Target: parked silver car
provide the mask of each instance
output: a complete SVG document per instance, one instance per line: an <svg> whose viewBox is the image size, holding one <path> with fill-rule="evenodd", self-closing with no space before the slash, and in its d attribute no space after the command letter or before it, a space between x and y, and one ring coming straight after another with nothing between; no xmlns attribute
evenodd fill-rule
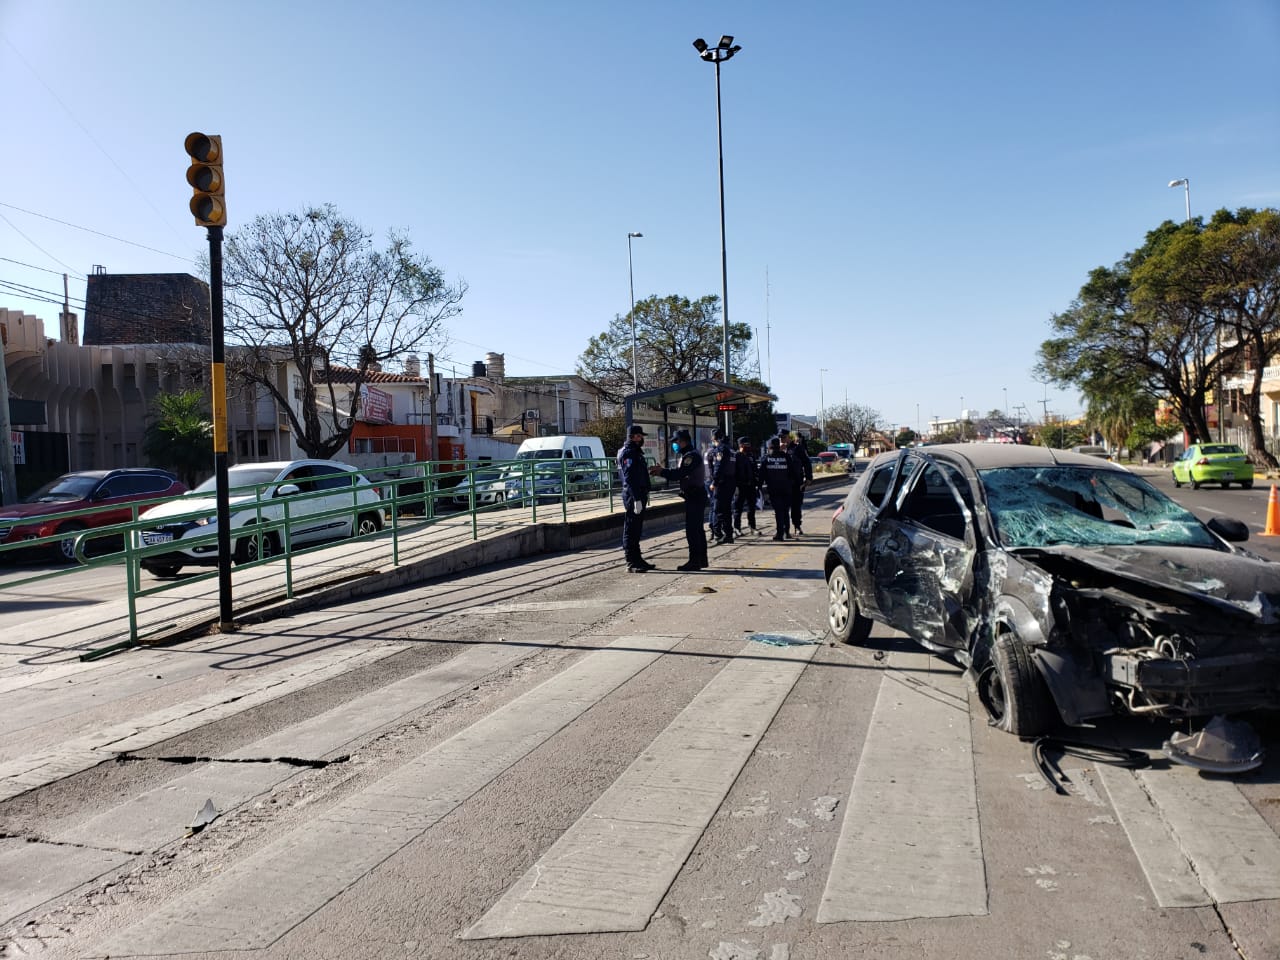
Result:
<svg viewBox="0 0 1280 960"><path fill-rule="evenodd" d="M258 524L273 524L288 515L288 542L294 546L376 532L384 525L381 492L357 469L337 461L305 459L301 460L236 465L228 469L231 513L230 520L234 559L240 564L270 557L282 551L284 530L274 525L264 530ZM215 477L209 479L184 495L145 511L139 518L152 524L140 534L144 546L170 545L169 552L147 554L141 562L143 568L158 576L173 576L185 565L216 565L218 557Z"/></svg>

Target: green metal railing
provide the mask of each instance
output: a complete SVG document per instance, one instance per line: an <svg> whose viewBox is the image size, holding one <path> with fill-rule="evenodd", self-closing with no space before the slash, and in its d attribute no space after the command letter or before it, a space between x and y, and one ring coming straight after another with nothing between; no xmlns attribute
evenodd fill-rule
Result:
<svg viewBox="0 0 1280 960"><path fill-rule="evenodd" d="M303 523L341 522L354 539L365 540L389 535L392 565L399 566L404 539L445 520L467 514L472 541L480 538L482 516L497 513L516 522L517 511L528 509L528 523L545 521L550 510L566 523L572 501L588 498L606 500L608 512L618 510L620 489L613 460L426 461L405 466L359 470L366 481L350 485L350 503L315 511L307 509L306 503L335 496L334 488L276 496L270 494L283 485L276 481L231 489L234 517L252 511L251 520L232 528L232 540L239 569L283 562L286 598L294 597L294 557L331 546L337 536L312 544L295 544L295 533ZM82 570L124 564L127 590L128 640L84 654L81 659L93 659L139 641L138 600L216 577L217 535L210 508L201 508L157 520L144 517L149 508L176 498L157 498L132 502L129 522L93 527L89 518L103 510L91 507L13 523L24 526L59 524L51 535L0 545L0 558L29 554L33 550L48 552L68 541L74 563L63 568L3 581L1 590L72 575ZM201 558L174 557L177 541L157 541L153 534L159 524L171 526L186 523L213 528L207 532L181 537L181 548L211 547ZM183 566L209 566L206 572L143 585L142 573L167 567L166 558ZM382 529L359 533L360 518L375 510ZM90 545L118 537L120 547L106 552L91 551ZM376 502L361 502L361 492L377 490ZM421 521L411 523L408 518L421 513ZM65 530L65 523L86 525ZM329 476L350 478L346 471Z"/></svg>

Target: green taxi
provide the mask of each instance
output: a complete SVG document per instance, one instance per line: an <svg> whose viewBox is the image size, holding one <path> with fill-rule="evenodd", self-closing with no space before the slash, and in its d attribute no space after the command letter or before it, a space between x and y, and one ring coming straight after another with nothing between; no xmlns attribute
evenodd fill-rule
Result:
<svg viewBox="0 0 1280 960"><path fill-rule="evenodd" d="M1193 489L1198 489L1202 483L1220 483L1225 490L1232 483L1238 483L1245 489L1252 488L1254 475L1253 468L1242 448L1236 444L1216 443L1192 444L1172 465L1172 477L1175 487L1181 487L1183 483L1189 483Z"/></svg>

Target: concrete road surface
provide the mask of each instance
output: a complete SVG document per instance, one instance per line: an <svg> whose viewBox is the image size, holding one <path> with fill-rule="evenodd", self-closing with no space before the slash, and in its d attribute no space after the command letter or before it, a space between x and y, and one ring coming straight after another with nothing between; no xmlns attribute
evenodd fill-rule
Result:
<svg viewBox="0 0 1280 960"><path fill-rule="evenodd" d="M841 491L812 495L804 539L775 543L766 535L712 550L712 569L690 576L673 571L685 557L678 533L650 539L647 554L661 569L629 575L617 547L531 558L170 647L131 651L99 662L0 674L0 781L10 786L0 805L0 957L202 956L283 958L352 957L783 960L836 957L1258 960L1280 956L1280 785L1275 730L1266 733L1272 756L1258 773L1232 781L1161 763L1138 773L1068 756L1069 795L1055 795L1036 770L1029 745L991 728L957 668L878 628L862 648L829 644L821 566L826 524ZM1169 729L1158 724L1109 724L1098 737L1157 752Z"/></svg>

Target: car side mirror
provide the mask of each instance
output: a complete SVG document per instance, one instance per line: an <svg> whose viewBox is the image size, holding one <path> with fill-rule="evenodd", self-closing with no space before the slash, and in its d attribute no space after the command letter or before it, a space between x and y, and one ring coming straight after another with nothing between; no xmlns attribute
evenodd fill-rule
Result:
<svg viewBox="0 0 1280 960"><path fill-rule="evenodd" d="M1209 530L1228 542L1246 542L1249 537L1249 529L1245 523L1231 518L1215 517L1208 521L1207 526Z"/></svg>
<svg viewBox="0 0 1280 960"><path fill-rule="evenodd" d="M290 496L295 495L300 493L300 489L298 485L294 483L284 483L276 489L275 495L279 497Z"/></svg>

